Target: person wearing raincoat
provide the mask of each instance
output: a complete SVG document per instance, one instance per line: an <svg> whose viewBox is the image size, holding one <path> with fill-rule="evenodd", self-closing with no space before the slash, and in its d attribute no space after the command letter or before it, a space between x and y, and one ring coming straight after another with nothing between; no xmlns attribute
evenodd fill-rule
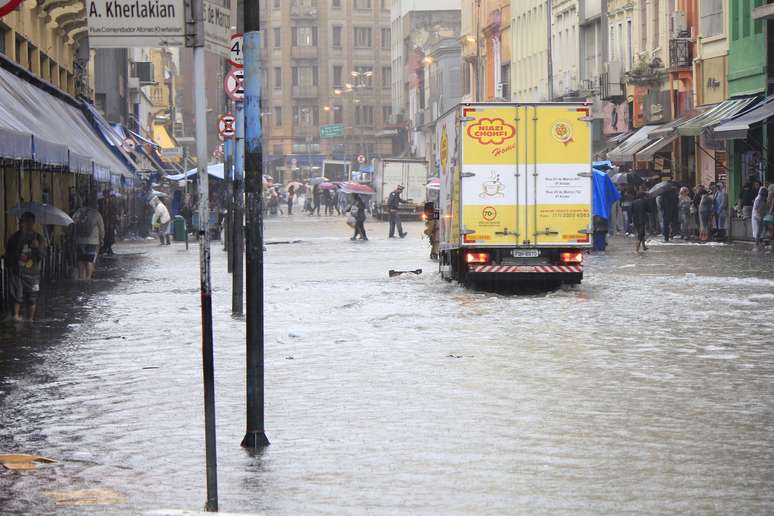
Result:
<svg viewBox="0 0 774 516"><path fill-rule="evenodd" d="M755 243L758 248L762 248L765 235L766 226L763 220L768 211L768 189L764 187L761 187L753 204L752 215L751 214L753 236Z"/></svg>

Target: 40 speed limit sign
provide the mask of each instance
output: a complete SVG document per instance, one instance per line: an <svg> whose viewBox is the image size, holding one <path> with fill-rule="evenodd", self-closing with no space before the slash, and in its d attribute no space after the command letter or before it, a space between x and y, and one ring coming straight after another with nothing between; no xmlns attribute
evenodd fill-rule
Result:
<svg viewBox="0 0 774 516"><path fill-rule="evenodd" d="M0 18L8 14L17 8L21 4L22 0L0 0Z"/></svg>

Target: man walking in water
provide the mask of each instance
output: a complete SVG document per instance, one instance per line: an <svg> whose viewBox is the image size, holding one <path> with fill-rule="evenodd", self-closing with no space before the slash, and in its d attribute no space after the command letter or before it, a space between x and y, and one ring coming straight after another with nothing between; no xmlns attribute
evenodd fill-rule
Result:
<svg viewBox="0 0 774 516"><path fill-rule="evenodd" d="M398 185L396 189L389 195L387 204L390 218L389 219L390 223L389 230L389 238L394 238L395 229L397 225L399 238L404 238L407 234L403 230L399 214L398 212L400 204L404 204L408 202L403 200L399 197L405 188L401 185Z"/></svg>
<svg viewBox="0 0 774 516"><path fill-rule="evenodd" d="M28 306L28 320L32 321L35 315L41 277L41 264L45 255L46 241L42 235L34 231L35 217L33 213L25 212L20 219L20 229L12 235L7 244L6 257L6 264L8 268L11 291L14 302L14 319L21 322L23 316L22 311L23 306Z"/></svg>

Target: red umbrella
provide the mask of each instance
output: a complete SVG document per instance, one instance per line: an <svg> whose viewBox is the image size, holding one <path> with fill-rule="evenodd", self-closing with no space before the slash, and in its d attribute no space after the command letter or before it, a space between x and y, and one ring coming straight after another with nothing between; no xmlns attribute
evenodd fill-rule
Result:
<svg viewBox="0 0 774 516"><path fill-rule="evenodd" d="M347 182L342 184L341 189L346 193L352 193L366 195L372 195L376 192L369 185L352 182Z"/></svg>
<svg viewBox="0 0 774 516"><path fill-rule="evenodd" d="M334 190L338 187L333 183L329 182L324 182L319 185L319 189L326 190Z"/></svg>

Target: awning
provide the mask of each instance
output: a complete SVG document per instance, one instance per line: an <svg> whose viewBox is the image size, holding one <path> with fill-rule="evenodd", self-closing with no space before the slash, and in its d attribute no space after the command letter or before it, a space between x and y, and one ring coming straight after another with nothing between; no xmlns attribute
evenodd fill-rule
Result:
<svg viewBox="0 0 774 516"><path fill-rule="evenodd" d="M634 161L635 154L650 143L647 135L659 126L653 125L648 125L641 128L616 148L608 152L607 157L610 160L616 162L630 162Z"/></svg>
<svg viewBox="0 0 774 516"><path fill-rule="evenodd" d="M748 132L751 127L768 119L774 117L774 95L771 95L758 104L739 116L723 123L714 129L715 137L723 139L743 139L747 138Z"/></svg>
<svg viewBox="0 0 774 516"><path fill-rule="evenodd" d="M723 120L734 116L758 100L758 96L738 99L730 99L718 104L699 115L687 121L676 128L679 135L693 137L699 136L704 130L717 125Z"/></svg>
<svg viewBox="0 0 774 516"><path fill-rule="evenodd" d="M27 135L31 138L33 155L30 159L43 163L69 166L70 158L68 152L90 157L92 161L116 174L131 174L130 170L115 156L97 134L74 99L60 98L0 67L0 129L3 135L13 134L13 141L6 142L4 138L0 138L0 150L12 146L16 147L24 140L18 134ZM3 155L12 153L3 151Z"/></svg>
<svg viewBox="0 0 774 516"><path fill-rule="evenodd" d="M176 143L172 139L169 134L164 125L160 124L153 124L153 137L156 143L160 148L165 149L173 149L177 147Z"/></svg>
<svg viewBox="0 0 774 516"><path fill-rule="evenodd" d="M222 180L224 179L224 163L217 163L215 164L208 165L207 170L208 173L211 177ZM181 180L185 178L194 176L198 174L198 168L188 170L185 174L182 173L174 175L168 175L164 178L171 181L177 181Z"/></svg>
<svg viewBox="0 0 774 516"><path fill-rule="evenodd" d="M691 111L687 114L677 119L665 124L661 125L649 134L649 138L653 140L663 138L675 134L677 128L689 121L701 115L711 108L711 106L702 106L704 107L699 107Z"/></svg>
<svg viewBox="0 0 774 516"><path fill-rule="evenodd" d="M611 144L615 144L617 145L621 143L627 139L632 135L635 133L633 131L629 131L617 135L608 139L608 143Z"/></svg>
<svg viewBox="0 0 774 516"><path fill-rule="evenodd" d="M654 158L655 154L659 152L679 138L679 135L673 132L672 134L655 140L649 140L649 144L636 153L636 161L650 161Z"/></svg>

